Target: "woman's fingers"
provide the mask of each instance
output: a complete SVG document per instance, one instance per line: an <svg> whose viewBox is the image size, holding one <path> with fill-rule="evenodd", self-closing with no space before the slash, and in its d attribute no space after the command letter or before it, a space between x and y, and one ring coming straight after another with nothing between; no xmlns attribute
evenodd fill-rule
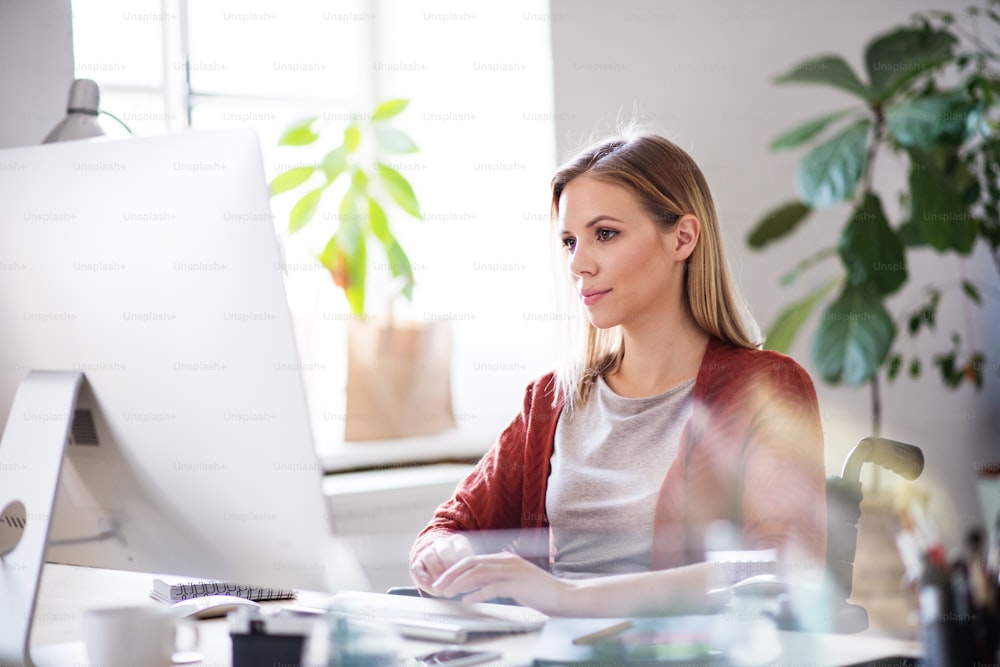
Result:
<svg viewBox="0 0 1000 667"><path fill-rule="evenodd" d="M471 543L464 535L456 534L435 541L418 556L410 567L411 576L420 588L434 595L442 595L441 589L434 583L440 576L456 563L474 554Z"/></svg>
<svg viewBox="0 0 1000 667"><path fill-rule="evenodd" d="M420 588L427 590L433 584L434 578L429 573L425 565L421 560L416 560L410 567L410 575L416 585Z"/></svg>
<svg viewBox="0 0 1000 667"><path fill-rule="evenodd" d="M500 597L510 597L522 604L546 613L558 613L564 608L570 608L575 604L570 596L576 595L574 583L560 580L520 557L510 553L471 556L460 561L446 571L433 583L434 587L449 597L462 595L465 602L480 602Z"/></svg>
<svg viewBox="0 0 1000 667"><path fill-rule="evenodd" d="M442 565L441 572L465 557L473 555L471 544L468 539L461 535L456 534L436 541L432 544L432 549L437 556L438 562Z"/></svg>
<svg viewBox="0 0 1000 667"><path fill-rule="evenodd" d="M444 572L432 585L449 597L477 590L489 584L496 584L516 576L523 566L534 567L519 557L508 553L472 556L463 559Z"/></svg>

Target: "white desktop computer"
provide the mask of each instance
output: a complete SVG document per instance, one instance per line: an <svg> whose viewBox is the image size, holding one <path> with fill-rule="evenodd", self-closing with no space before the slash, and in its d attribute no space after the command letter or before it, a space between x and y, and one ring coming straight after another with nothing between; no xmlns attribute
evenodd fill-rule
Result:
<svg viewBox="0 0 1000 667"><path fill-rule="evenodd" d="M0 151L0 425L5 426L0 451L0 508L12 537L0 541L0 663L28 663L28 636L43 556L48 561L245 582L255 585L333 590L365 586L357 561L332 535L308 413L258 140L252 130L183 133L145 138L69 142Z"/></svg>

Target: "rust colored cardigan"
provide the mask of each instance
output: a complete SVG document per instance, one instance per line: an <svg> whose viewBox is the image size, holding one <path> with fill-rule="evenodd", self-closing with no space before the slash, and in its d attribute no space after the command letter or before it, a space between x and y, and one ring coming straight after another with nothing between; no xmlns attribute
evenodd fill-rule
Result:
<svg viewBox="0 0 1000 667"><path fill-rule="evenodd" d="M736 347L712 338L707 347L695 382L693 415L684 428L677 458L668 470L660 490L654 519L651 569L664 569L704 560L703 536L708 523L726 518L741 530L745 549L777 548L781 554L793 553L823 562L826 546L826 511L823 439L815 389L807 372L791 358L775 352ZM456 531L506 531L499 546L477 546L477 550L512 549L547 569L552 559L545 500L556 426L563 405L555 399L552 373L533 381L526 390L522 409L447 502L442 503L411 549L411 559L433 540Z"/></svg>

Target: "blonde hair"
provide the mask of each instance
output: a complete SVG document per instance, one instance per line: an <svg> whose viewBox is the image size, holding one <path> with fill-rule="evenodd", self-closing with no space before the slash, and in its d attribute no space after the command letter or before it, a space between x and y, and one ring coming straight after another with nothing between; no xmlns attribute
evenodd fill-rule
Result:
<svg viewBox="0 0 1000 667"><path fill-rule="evenodd" d="M758 327L735 283L726 260L717 215L709 187L699 167L685 151L664 137L649 133L606 139L582 150L556 171L551 183L553 225L558 220L560 196L569 182L582 175L623 186L635 194L655 223L668 231L682 215L693 214L701 223L699 240L686 265L684 290L687 304L697 325L708 334L739 347L759 348L761 344ZM624 352L621 328L597 329L586 318L578 298L568 289L563 293L576 312L562 317L567 324L568 342L560 348L564 354L556 372L557 400L563 397L567 408L579 407L585 402L596 378L617 370Z"/></svg>

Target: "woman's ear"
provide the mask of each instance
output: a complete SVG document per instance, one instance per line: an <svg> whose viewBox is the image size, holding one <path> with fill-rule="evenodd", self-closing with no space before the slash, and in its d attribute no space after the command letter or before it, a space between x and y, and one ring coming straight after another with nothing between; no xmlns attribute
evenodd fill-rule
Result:
<svg viewBox="0 0 1000 667"><path fill-rule="evenodd" d="M688 259L697 245L700 235L700 222L698 218L690 214L685 214L675 224L673 232L673 246L672 250L675 261L683 261Z"/></svg>

